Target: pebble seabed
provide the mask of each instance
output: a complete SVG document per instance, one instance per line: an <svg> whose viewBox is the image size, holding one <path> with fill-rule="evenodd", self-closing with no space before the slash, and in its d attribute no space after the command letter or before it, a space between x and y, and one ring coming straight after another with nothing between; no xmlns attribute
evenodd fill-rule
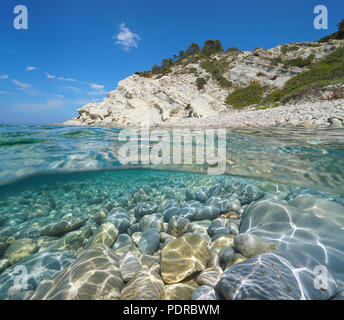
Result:
<svg viewBox="0 0 344 320"><path fill-rule="evenodd" d="M342 299L344 286L344 197L299 187L280 185L270 182L223 176L210 176L188 173L140 170L108 171L36 177L0 188L0 299L21 300L79 299L144 300L221 300L262 299L285 300Z"/></svg>

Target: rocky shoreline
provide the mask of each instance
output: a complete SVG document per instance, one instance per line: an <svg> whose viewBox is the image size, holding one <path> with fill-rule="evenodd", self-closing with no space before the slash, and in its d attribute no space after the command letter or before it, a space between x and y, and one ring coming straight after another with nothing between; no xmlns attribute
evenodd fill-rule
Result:
<svg viewBox="0 0 344 320"><path fill-rule="evenodd" d="M309 75L310 68L322 70L332 64L322 60L343 48L344 40L332 40L326 43L309 42L284 45L269 49L258 49L253 52L245 51L232 51L216 53L210 56L194 56L174 64L169 72L145 76L140 73L132 75L118 83L117 89L112 91L100 102L87 104L78 110L78 116L61 124L78 126L83 125L95 126L138 127L144 121L156 127L248 127L295 126L314 126L343 125L344 113L344 85L341 78L332 81L325 72L315 71ZM294 78L296 83L309 83L306 87L289 96L285 103L267 99L273 93L279 95ZM251 84L260 90L260 95L249 89ZM309 59L313 64L301 64ZM293 92L293 85L289 85L288 90ZM228 100L233 93L236 98ZM329 84L325 86L318 85L318 83ZM200 78L203 84L199 86Z"/></svg>
<svg viewBox="0 0 344 320"><path fill-rule="evenodd" d="M194 128L220 127L224 128L257 127L293 127L297 126L308 127L344 127L344 99L333 101L321 101L310 103L305 103L297 105L293 104L272 108L257 110L252 108L247 110L239 111L231 111L215 117L204 118L177 119L164 122L148 122L152 127L171 128L183 127ZM71 120L61 124L73 126L81 126L90 125L77 120ZM89 126L102 126L127 127L120 124L111 124L97 121ZM132 127L139 127L138 123Z"/></svg>

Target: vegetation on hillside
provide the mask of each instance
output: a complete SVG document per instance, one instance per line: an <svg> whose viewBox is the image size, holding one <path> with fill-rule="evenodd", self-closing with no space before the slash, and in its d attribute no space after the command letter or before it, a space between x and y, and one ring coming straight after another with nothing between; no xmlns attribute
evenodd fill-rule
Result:
<svg viewBox="0 0 344 320"><path fill-rule="evenodd" d="M221 52L224 52L221 42L218 40L207 40L202 49L197 43L193 43L185 50L180 50L178 55L174 54L172 58L167 58L162 60L161 65L154 65L151 70L142 72L136 72L137 76L138 75L150 78L154 75L164 75L169 73L172 71L171 67L175 65L180 64L182 61L187 59L189 63L197 62L200 58L204 57L208 57L213 54ZM229 48L232 50L234 48Z"/></svg>
<svg viewBox="0 0 344 320"><path fill-rule="evenodd" d="M344 47L341 47L328 55L319 62L311 63L309 70L301 73L290 79L281 90L275 91L265 98L265 103L285 103L304 91L323 88L325 86L344 82Z"/></svg>
<svg viewBox="0 0 344 320"><path fill-rule="evenodd" d="M284 66L287 67L298 67L302 68L303 67L310 66L312 63L315 57L314 55L310 55L310 56L305 59L304 59L300 57L290 60L284 61Z"/></svg>
<svg viewBox="0 0 344 320"><path fill-rule="evenodd" d="M251 84L246 87L242 88L238 88L228 95L225 101L226 103L227 104L231 106L235 109L240 109L247 106L254 105L261 103L263 99L264 89L260 84L259 82L252 82Z"/></svg>

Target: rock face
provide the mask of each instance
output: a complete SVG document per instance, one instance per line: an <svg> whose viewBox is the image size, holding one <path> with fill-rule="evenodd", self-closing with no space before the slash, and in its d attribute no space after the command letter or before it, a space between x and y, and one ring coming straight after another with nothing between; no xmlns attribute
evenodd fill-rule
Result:
<svg viewBox="0 0 344 320"><path fill-rule="evenodd" d="M30 299L34 300L118 300L122 289L124 285L118 266L119 258L113 251L103 244L98 244L83 251L76 262L71 265L65 270L52 279L41 283L34 294Z"/></svg>
<svg viewBox="0 0 344 320"><path fill-rule="evenodd" d="M210 258L210 253L205 240L200 235L190 235L173 240L166 245L162 250L161 273L163 280L168 284L178 283L191 275L195 272L204 270Z"/></svg>
<svg viewBox="0 0 344 320"><path fill-rule="evenodd" d="M293 46L298 50L290 50L283 52L282 46L266 50L260 49L253 52L230 52L213 55L212 60L222 61L226 66L223 76L235 85L227 90L223 88L213 79L211 74L201 67L201 63L193 63L186 66L177 65L172 68L172 72L161 77L157 76L146 78L135 74L119 82L116 90L110 92L102 102L88 104L78 110L79 115L71 120L63 123L67 125L106 125L129 126L140 126L142 121L148 121L152 124L161 125L169 123L176 124L185 119L209 119L221 117L227 114L230 108L224 102L229 92L233 91L236 86L246 86L252 81L260 82L262 86L269 86L273 88L280 88L292 77L305 70L305 68L285 66L281 61L273 62L283 56L284 61L299 58L305 59L314 54L315 60L319 60L332 49L340 46L343 42L339 40L333 40L327 44L313 43L298 43ZM199 90L195 82L198 77L209 79L203 89Z"/></svg>

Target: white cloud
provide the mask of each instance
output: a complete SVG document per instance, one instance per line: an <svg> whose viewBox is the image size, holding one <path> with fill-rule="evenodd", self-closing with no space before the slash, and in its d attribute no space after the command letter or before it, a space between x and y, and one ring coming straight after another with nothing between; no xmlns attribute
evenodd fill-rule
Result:
<svg viewBox="0 0 344 320"><path fill-rule="evenodd" d="M0 75L0 79L8 79L9 78L8 75Z"/></svg>
<svg viewBox="0 0 344 320"><path fill-rule="evenodd" d="M54 79L57 77L54 75L52 75L48 73L45 73L46 77L49 79Z"/></svg>
<svg viewBox="0 0 344 320"><path fill-rule="evenodd" d="M64 95L58 94L56 94L56 98L57 97L61 99L65 98L64 97Z"/></svg>
<svg viewBox="0 0 344 320"><path fill-rule="evenodd" d="M77 93L80 92L80 89L77 88L73 86L66 86L63 88L70 90L71 90Z"/></svg>
<svg viewBox="0 0 344 320"><path fill-rule="evenodd" d="M33 66L27 66L26 69L26 71L33 71L37 69L37 67Z"/></svg>
<svg viewBox="0 0 344 320"><path fill-rule="evenodd" d="M103 90L96 90L98 91L94 91L88 92L88 95L92 96L99 95L103 95L108 93L107 91Z"/></svg>
<svg viewBox="0 0 344 320"><path fill-rule="evenodd" d="M125 23L121 23L120 26L120 31L116 36L112 37L117 40L115 43L121 46L123 50L127 51L132 47L138 48L138 41L142 40L141 39L137 34L131 32L125 25Z"/></svg>
<svg viewBox="0 0 344 320"><path fill-rule="evenodd" d="M19 81L15 79L10 80L16 85L22 88L30 88L32 87L31 84L24 83Z"/></svg>
<svg viewBox="0 0 344 320"><path fill-rule="evenodd" d="M6 94L10 94L6 91L0 91L0 94L5 95Z"/></svg>
<svg viewBox="0 0 344 320"><path fill-rule="evenodd" d="M104 89L104 86L103 85L95 84L90 84L91 88L96 90L100 90Z"/></svg>
<svg viewBox="0 0 344 320"><path fill-rule="evenodd" d="M63 81L76 82L76 80L72 78L69 78L59 77L56 79Z"/></svg>

